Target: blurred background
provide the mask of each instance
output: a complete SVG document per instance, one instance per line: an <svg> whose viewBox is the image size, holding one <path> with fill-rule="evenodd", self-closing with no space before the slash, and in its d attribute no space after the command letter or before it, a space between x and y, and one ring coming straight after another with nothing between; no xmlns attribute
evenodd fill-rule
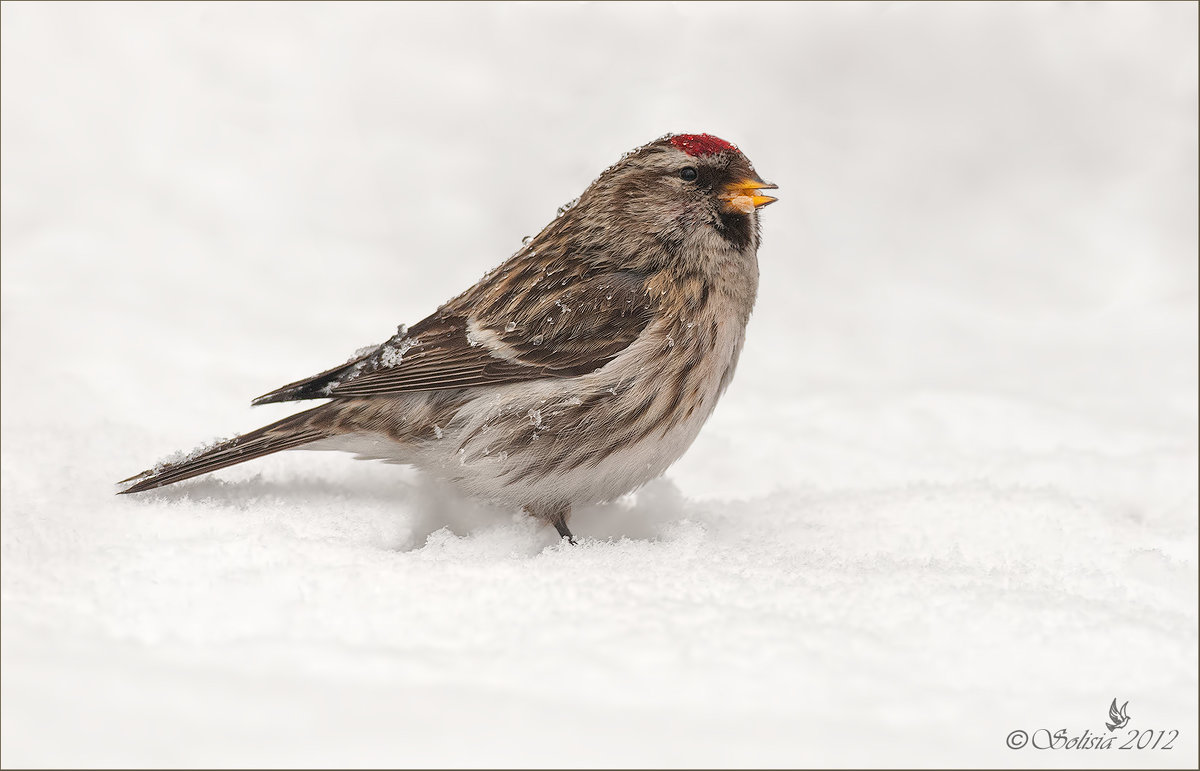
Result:
<svg viewBox="0 0 1200 771"><path fill-rule="evenodd" d="M1160 729L1196 724L1197 6L1191 3L769 3L339 3L3 4L0 85L3 401L4 764L424 763L557 764L1054 763L1001 746L1018 718L1095 729L1117 687L1161 711ZM645 493L579 523L597 550L564 555L510 514L477 510L407 472L320 454L288 454L152 500L113 499L111 485L171 451L280 418L290 405L247 410L249 398L322 369L422 318L514 251L622 153L668 132L710 132L737 144L781 191L764 218L760 295L736 381L691 452ZM1102 763L1195 764L1195 737L1175 756L1103 754Z"/></svg>

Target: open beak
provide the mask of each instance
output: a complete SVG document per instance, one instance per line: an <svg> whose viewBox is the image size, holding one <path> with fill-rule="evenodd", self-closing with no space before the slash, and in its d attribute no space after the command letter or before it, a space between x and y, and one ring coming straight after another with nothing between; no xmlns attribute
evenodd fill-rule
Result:
<svg viewBox="0 0 1200 771"><path fill-rule="evenodd" d="M766 182L756 177L750 177L727 185L719 196L729 210L746 214L776 201L775 197L760 194L762 189L777 189L777 185Z"/></svg>

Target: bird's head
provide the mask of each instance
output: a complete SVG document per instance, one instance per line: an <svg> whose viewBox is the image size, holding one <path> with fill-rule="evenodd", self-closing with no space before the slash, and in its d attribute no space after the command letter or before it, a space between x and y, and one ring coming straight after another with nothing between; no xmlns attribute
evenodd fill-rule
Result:
<svg viewBox="0 0 1200 771"><path fill-rule="evenodd" d="M749 160L733 145L719 138L706 134L682 134L666 137L665 142L671 149L663 148L664 166L677 172L673 176L681 180L683 193L690 198L705 201L711 209L723 214L734 215L748 215L778 199L760 192L764 189L776 189L777 185L766 182L758 176Z"/></svg>
<svg viewBox="0 0 1200 771"><path fill-rule="evenodd" d="M741 252L757 250L759 238L758 210L777 200L761 191L778 187L761 179L748 159L735 145L709 134L671 134L631 151L605 172L585 192L571 210L572 218L585 231L621 234L625 252L652 250L678 253L691 247L716 246Z"/></svg>

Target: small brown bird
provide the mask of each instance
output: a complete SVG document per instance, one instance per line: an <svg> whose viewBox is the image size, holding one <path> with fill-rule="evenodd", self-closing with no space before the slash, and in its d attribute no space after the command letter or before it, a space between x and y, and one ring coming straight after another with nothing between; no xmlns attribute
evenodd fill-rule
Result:
<svg viewBox="0 0 1200 771"><path fill-rule="evenodd" d="M347 450L361 457L416 465L473 495L500 505L523 508L575 543L567 524L573 504L609 501L662 474L689 447L732 378L758 288L759 210L776 199L759 191L777 186L763 181L736 146L708 134L668 135L628 153L507 261L425 319L348 362L255 399L252 404L327 398L321 405L126 479L124 493L142 492L285 449Z"/></svg>

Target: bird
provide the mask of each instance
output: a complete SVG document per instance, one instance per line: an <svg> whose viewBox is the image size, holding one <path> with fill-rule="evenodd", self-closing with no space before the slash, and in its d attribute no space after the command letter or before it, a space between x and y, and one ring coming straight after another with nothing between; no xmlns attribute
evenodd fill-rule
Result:
<svg viewBox="0 0 1200 771"><path fill-rule="evenodd" d="M624 154L514 254L472 286L411 327L402 325L386 340L319 374L287 384L253 400L252 405L316 399L323 403L247 433L175 457L122 481L119 494L140 493L284 450L337 450L372 459L415 466L486 502L523 511L555 528L560 538L577 543L568 524L573 506L610 501L663 474L691 445L734 376L759 285L760 210L777 199L762 192L778 186L764 181L739 147L712 134L667 134Z"/></svg>
<svg viewBox="0 0 1200 771"><path fill-rule="evenodd" d="M1109 709L1109 720L1106 724L1107 729L1111 732L1122 728L1128 723L1130 718L1127 714L1128 701L1119 707L1114 697Z"/></svg>

